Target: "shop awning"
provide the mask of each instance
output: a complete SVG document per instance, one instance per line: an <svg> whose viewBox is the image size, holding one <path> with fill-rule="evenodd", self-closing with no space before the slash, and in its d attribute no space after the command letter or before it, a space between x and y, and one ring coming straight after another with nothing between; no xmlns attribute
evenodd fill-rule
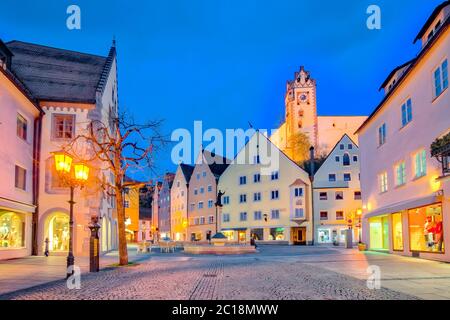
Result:
<svg viewBox="0 0 450 320"><path fill-rule="evenodd" d="M421 207L435 203L439 201L435 194L424 197L420 197L392 204L372 211L364 215L365 219L377 216L399 212L405 210Z"/></svg>
<svg viewBox="0 0 450 320"><path fill-rule="evenodd" d="M248 229L246 228L222 228L221 231L245 231Z"/></svg>

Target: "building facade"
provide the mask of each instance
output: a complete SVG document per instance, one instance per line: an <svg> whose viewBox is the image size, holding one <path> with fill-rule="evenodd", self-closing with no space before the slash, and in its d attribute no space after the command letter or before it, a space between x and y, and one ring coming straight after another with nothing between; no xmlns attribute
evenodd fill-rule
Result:
<svg viewBox="0 0 450 320"><path fill-rule="evenodd" d="M271 135L271 141L281 150L292 159L296 162L303 161L295 151L293 145L296 134L302 133L308 136L311 144L315 149L317 154L323 155L327 155L344 134L347 134L352 140L357 141L354 133L367 118L366 116L318 116L317 103L317 89L316 80L312 78L310 73L302 66L299 71L295 73L294 80L287 82L285 100L285 112L284 121L278 129Z"/></svg>
<svg viewBox="0 0 450 320"><path fill-rule="evenodd" d="M172 212L171 217L171 238L176 241L187 241L188 239L187 231L188 223L188 192L190 179L193 173L194 167L186 164L180 164L177 169L171 191L171 208Z"/></svg>
<svg viewBox="0 0 450 320"><path fill-rule="evenodd" d="M39 153L39 171L35 173L39 177L38 196L39 209L36 234L37 253L42 255L48 242L50 254L67 255L69 240L69 207L67 203L69 196L68 188L64 187L55 171L53 157L53 152L59 151L86 128L87 124L93 120L98 120L108 125L117 114L118 106L116 60L116 53L114 45L106 57L87 54L17 41L12 41L5 44L14 55L11 66L12 70L31 92L45 113L43 117ZM89 255L89 243L90 231L88 227L92 216L99 216L102 225L100 242L102 253L117 247L117 221L113 197L109 196L95 181L108 181L114 184L114 177L104 164L97 162L90 172L90 181L82 190L77 189L75 193L74 222L74 255ZM77 156L82 158L88 148L80 145Z"/></svg>
<svg viewBox="0 0 450 320"><path fill-rule="evenodd" d="M361 182L363 201L363 240L371 250L382 250L398 254L445 261L450 261L450 211L449 182L442 163L430 155L430 145L438 138L448 133L450 129L450 96L448 86L448 66L450 50L450 32L449 28L450 2L446 1L436 8L417 36L415 41L422 41L421 51L414 59L394 69L382 86L385 92L385 97L369 118L358 130L361 156Z"/></svg>
<svg viewBox="0 0 450 320"><path fill-rule="evenodd" d="M324 162L315 174L313 183L314 197L313 206L314 206L315 232L316 244L336 244L345 243L347 230L352 228L352 242L359 242L360 234L360 221L362 210L362 203L360 183L360 155L358 146L348 135L344 135L330 153Z"/></svg>
<svg viewBox="0 0 450 320"><path fill-rule="evenodd" d="M37 210L36 177L39 135L43 111L37 102L21 81L14 76L11 70L13 54L0 39L0 155L0 175L2 179L0 186L0 260L16 258L27 256L33 254L33 230L36 226Z"/></svg>
<svg viewBox="0 0 450 320"><path fill-rule="evenodd" d="M161 188L159 194L159 206L158 219L160 238L170 238L171 234L171 190L173 183L175 175L172 173L165 173Z"/></svg>
<svg viewBox="0 0 450 320"><path fill-rule="evenodd" d="M231 242L249 242L251 238L261 242L270 243L284 243L305 245L312 243L313 234L312 225L312 190L308 174L275 146L268 138L258 131L252 136L247 144L237 155L235 159L220 177L218 189L224 193L219 218L221 232L225 234ZM274 165L272 170L265 167L269 164L259 150L269 150Z"/></svg>
<svg viewBox="0 0 450 320"><path fill-rule="evenodd" d="M126 236L127 242L139 242L140 220L140 191L145 185L145 183L139 182L126 177L124 185L124 204L125 216Z"/></svg>
<svg viewBox="0 0 450 320"><path fill-rule="evenodd" d="M190 241L207 241L210 235L214 235L217 231L216 217L217 213L215 204L217 196L217 187L220 176L227 167L230 161L227 159L208 151L202 150L199 154L196 161L189 184L188 193L188 199L189 203L188 210L188 233Z"/></svg>

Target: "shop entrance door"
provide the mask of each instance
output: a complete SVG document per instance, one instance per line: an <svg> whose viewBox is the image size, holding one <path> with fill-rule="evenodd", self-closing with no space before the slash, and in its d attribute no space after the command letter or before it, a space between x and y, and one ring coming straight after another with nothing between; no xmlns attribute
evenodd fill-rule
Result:
<svg viewBox="0 0 450 320"><path fill-rule="evenodd" d="M292 228L291 234L292 236L292 241L294 245L305 245L307 244L306 239L306 227L301 227L297 228Z"/></svg>

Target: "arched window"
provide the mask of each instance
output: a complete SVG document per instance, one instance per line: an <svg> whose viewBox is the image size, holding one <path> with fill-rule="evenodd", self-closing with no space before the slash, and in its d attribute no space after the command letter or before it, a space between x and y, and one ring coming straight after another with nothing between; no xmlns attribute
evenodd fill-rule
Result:
<svg viewBox="0 0 450 320"><path fill-rule="evenodd" d="M348 153L345 153L343 157L343 165L346 166L350 166L350 157Z"/></svg>

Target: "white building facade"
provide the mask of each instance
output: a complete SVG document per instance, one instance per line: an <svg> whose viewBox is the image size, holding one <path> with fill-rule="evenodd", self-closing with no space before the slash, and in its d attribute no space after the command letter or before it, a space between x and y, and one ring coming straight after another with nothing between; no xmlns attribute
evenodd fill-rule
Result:
<svg viewBox="0 0 450 320"><path fill-rule="evenodd" d="M362 203L360 183L360 158L359 149L356 143L345 134L332 150L324 162L315 174L313 183L314 197L313 204L314 208L315 228L316 232L315 237L317 244L333 244L338 245L346 242L346 231L352 229L352 242L359 242L360 232L360 219L362 211Z"/></svg>
<svg viewBox="0 0 450 320"><path fill-rule="evenodd" d="M312 191L308 174L282 152L265 136L261 132L256 132L221 176L219 180L218 190L224 193L222 200L223 207L219 211L219 229L228 237L229 241L242 243L249 242L252 238L261 243L278 243L306 245L312 243L313 232L312 227L312 208L311 203ZM271 160L276 159L277 164L272 169L267 167L268 163L264 161L265 157L260 154L260 150L271 150Z"/></svg>
<svg viewBox="0 0 450 320"><path fill-rule="evenodd" d="M0 260L18 258L33 254L33 229L36 225L36 210L37 206L36 195L36 183L35 176L37 151L39 138L40 123L43 112L31 94L23 85L10 71L13 55L0 39L0 176L2 180L0 187Z"/></svg>
<svg viewBox="0 0 450 320"><path fill-rule="evenodd" d="M416 58L398 67L391 73L382 86L385 91L385 97L369 118L358 130L361 156L361 182L363 202L363 240L371 250L382 250L403 255L420 257L433 260L450 261L450 183L442 164L429 154L432 142L450 132L450 96L448 86L448 66L450 50L450 32L449 28L450 4L447 0L434 11L416 38L422 42L422 48Z"/></svg>
<svg viewBox="0 0 450 320"><path fill-rule="evenodd" d="M98 120L107 125L111 125L111 119L117 115L118 104L116 62L116 53L114 45L107 57L92 55L17 41L7 43L8 48L15 54L12 67L19 78L23 80L38 101L45 114L42 120L42 130L40 143L38 201L39 207L36 235L37 253L43 255L47 242L50 255L67 255L69 242L69 189L63 186L55 171L53 157L53 152L59 151L86 128L92 120ZM107 195L94 180L114 183L114 177L102 162L90 169L90 183L82 191L78 188L75 193L74 220L74 255L79 256L89 256L89 243L90 231L88 227L92 216L99 216L101 225L100 234L100 246L102 253L117 248L117 221L113 197ZM84 145L77 156L82 157L88 148Z"/></svg>

